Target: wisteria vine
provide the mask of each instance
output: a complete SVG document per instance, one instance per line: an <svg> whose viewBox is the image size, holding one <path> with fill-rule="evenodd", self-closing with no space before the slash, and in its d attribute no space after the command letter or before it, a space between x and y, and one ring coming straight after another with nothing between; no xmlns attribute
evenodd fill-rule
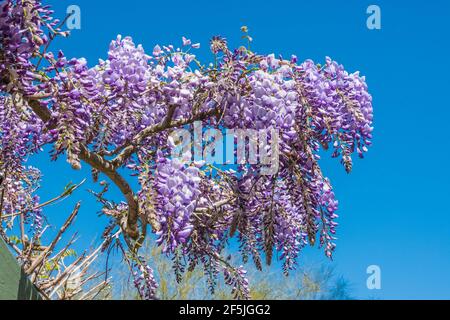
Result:
<svg viewBox="0 0 450 320"><path fill-rule="evenodd" d="M33 209L38 201L30 174L37 179L37 170L26 166L28 156L39 153L46 144L52 146L51 160L64 155L73 169L80 169L83 162L92 168L94 182L102 173L122 191L125 203L106 201L106 191L96 195L105 206L103 211L112 221L105 231L106 238L120 229L130 251L137 251L149 230L154 233L163 252L174 257L174 268L179 274L202 264L213 285L218 274L223 274L225 283L231 285L236 298L249 298L248 282L243 267L233 267L220 255L232 237L238 238L244 263L251 257L258 268L262 269L261 254L270 265L274 250L283 262L285 274L295 267L300 251L305 245L319 243L329 258L334 251L338 203L329 180L322 172L318 162L320 150L332 149L332 156L339 159L348 173L352 170L352 154L362 157L372 143L372 100L364 78L358 73L348 73L341 65L327 57L322 66L310 60L299 63L296 56L288 58L257 54L245 46L230 50L225 38L215 35L210 43L214 63L202 64L193 52L201 46L184 37L180 47L158 45L148 54L141 45L135 45L131 37L119 37L111 42L107 58L90 67L85 59L68 59L61 50L54 54L49 48L53 38L68 35L49 7L36 0L5 0L0 3L0 171L4 177L1 214L8 215L24 210L33 215L38 229L41 213ZM170 132L177 128L191 129L196 120L209 127L237 129L277 129L280 133L279 171L272 175L261 175L261 165L240 165L233 169L205 164L185 163L169 157L172 145L168 143ZM141 258L138 264L131 266L142 298L155 298L157 284L150 268L143 265ZM141 189L133 190L128 182L137 175Z"/></svg>

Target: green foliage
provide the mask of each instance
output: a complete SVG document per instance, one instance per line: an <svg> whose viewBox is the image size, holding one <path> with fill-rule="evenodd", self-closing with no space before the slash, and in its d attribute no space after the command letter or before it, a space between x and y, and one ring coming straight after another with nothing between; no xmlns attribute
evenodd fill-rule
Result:
<svg viewBox="0 0 450 320"><path fill-rule="evenodd" d="M17 245L21 243L21 241L18 236L14 235L13 235L9 236L9 238L10 242Z"/></svg>

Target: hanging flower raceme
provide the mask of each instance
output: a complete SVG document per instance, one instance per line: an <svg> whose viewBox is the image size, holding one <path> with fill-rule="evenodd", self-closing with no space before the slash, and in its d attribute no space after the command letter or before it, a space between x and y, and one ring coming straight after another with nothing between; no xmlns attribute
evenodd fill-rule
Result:
<svg viewBox="0 0 450 320"><path fill-rule="evenodd" d="M42 224L42 212L37 208L39 203L39 197L34 193L38 187L41 177L40 171L35 168L25 165L26 158L30 155L38 151L41 145L47 138L42 132L43 123L29 110L20 97L15 94L12 96L0 96L0 174L1 178L0 189L0 200L2 213L6 216L10 216L12 220L18 214L23 213L25 218L34 221L33 226L33 235L40 231Z"/></svg>
<svg viewBox="0 0 450 320"><path fill-rule="evenodd" d="M19 89L27 95L37 94L38 90L32 83L37 79L39 79L33 59L39 59L41 48L49 43L49 39L43 28L50 28L52 36L60 35L66 36L68 32L61 31L59 27L60 21L52 17L53 11L47 6L42 5L41 1L33 0L6 0L0 3L0 86L1 91L11 92Z"/></svg>
<svg viewBox="0 0 450 320"><path fill-rule="evenodd" d="M232 294L234 299L241 300L246 300L250 299L250 292L248 279L246 277L247 271L241 266L235 269L224 268L224 273L225 283L232 287Z"/></svg>
<svg viewBox="0 0 450 320"><path fill-rule="evenodd" d="M136 259L131 262L131 266L133 278L133 283L137 290L142 300L155 300L156 296L158 285L154 277L153 270L146 262L144 258L139 256L135 258Z"/></svg>
<svg viewBox="0 0 450 320"><path fill-rule="evenodd" d="M55 128L50 131L54 134L55 140L53 158L55 159L61 152L66 152L68 162L75 170L81 167L79 156L81 144L87 145L92 138L92 131L94 130L96 102L96 92L92 88L95 84L88 71L87 63L85 59L73 59L68 62L64 55L61 51L55 61L55 65L60 66L64 71L59 72L52 80L54 87L57 87L58 95L52 96L48 102L52 109L52 120L55 124ZM48 69L52 71L56 68L50 67Z"/></svg>
<svg viewBox="0 0 450 320"><path fill-rule="evenodd" d="M158 243L163 246L163 252L173 252L178 245L186 243L193 229L190 219L196 205L196 202L199 196L199 168L192 166L187 166L178 159L167 159L161 154L158 154L155 183L156 197L156 212L158 216L158 221L161 227L157 233L158 237Z"/></svg>
<svg viewBox="0 0 450 320"><path fill-rule="evenodd" d="M2 206L2 216L9 218L8 221L13 221L16 216L20 214L24 215L25 220L32 222L32 235L41 232L43 215L39 207L39 198L35 193L39 185L41 178L40 171L35 168L22 166L16 171L11 171L5 169L2 165L2 182L0 185L0 194L2 198L1 202ZM0 164L2 164L2 159L0 156Z"/></svg>

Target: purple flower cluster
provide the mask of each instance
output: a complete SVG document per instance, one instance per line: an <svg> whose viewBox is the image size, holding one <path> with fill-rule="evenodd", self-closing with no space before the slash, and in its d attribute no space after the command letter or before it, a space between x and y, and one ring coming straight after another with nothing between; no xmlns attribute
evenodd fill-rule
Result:
<svg viewBox="0 0 450 320"><path fill-rule="evenodd" d="M1 167L5 170L13 171L18 170L24 159L30 154L37 151L42 143L47 138L42 133L42 121L35 115L28 110L18 96L0 96L0 137L1 159Z"/></svg>
<svg viewBox="0 0 450 320"><path fill-rule="evenodd" d="M31 208L30 209L29 215L31 216L31 222L30 226L31 228L31 232L33 236L34 237L38 236L41 231L42 231L44 223L44 218L42 210L42 208L38 208L37 205L39 204L40 200L39 196L35 195L34 195L32 203L33 203L33 207Z"/></svg>
<svg viewBox="0 0 450 320"><path fill-rule="evenodd" d="M132 266L133 283L137 290L142 300L152 300L156 299L156 295L158 287L158 285L154 277L153 270L145 261L142 257L138 257L137 261L133 261Z"/></svg>
<svg viewBox="0 0 450 320"><path fill-rule="evenodd" d="M40 211L32 209L39 203L39 198L34 193L39 183L41 175L38 169L25 166L25 162L27 157L38 150L43 139L45 138L41 131L42 127L42 122L34 115L27 110L22 101L15 95L11 96L0 96L0 174L3 179L1 186L3 199L0 199L3 205L2 209L4 214L15 214L21 212L25 213L29 217L39 219Z"/></svg>
<svg viewBox="0 0 450 320"><path fill-rule="evenodd" d="M52 66L47 68L48 71L54 71L59 67L64 69L51 80L49 85L58 88L58 95L52 95L48 102L52 109L52 118L51 122L55 124L55 128L51 130L54 141L54 158L64 151L67 153L67 161L75 170L81 167L79 156L81 144L87 144L90 139L93 129L95 110L94 104L96 96L95 83L90 76L86 60L84 59L75 59L67 60L61 51L56 59L51 55L47 53L47 58L52 62Z"/></svg>
<svg viewBox="0 0 450 320"><path fill-rule="evenodd" d="M193 229L190 219L193 212L196 206L196 202L200 195L199 188L199 169L194 166L187 166L178 159L167 159L160 154L158 160L156 171L155 188L157 194L156 199L156 209L160 230L157 231L158 238L157 243L163 246L163 252L174 252L175 248L179 245L187 242Z"/></svg>
<svg viewBox="0 0 450 320"><path fill-rule="evenodd" d="M35 193L36 190L39 186L41 175L40 171L32 167L21 166L18 171L4 171L3 180L0 186L0 194L4 196L1 200L2 206L2 211L3 215L9 215L13 216L21 213L24 214L24 218L32 224L32 233L36 234L41 231L43 223L43 216L42 211L38 207L40 199Z"/></svg>
<svg viewBox="0 0 450 320"><path fill-rule="evenodd" d="M348 173L352 168L351 154L356 151L361 158L371 144L373 112L372 105L372 98L368 92L364 77L360 77L359 72L351 74L344 70L343 66L327 57L325 66L320 67L310 60L305 61L302 65L298 66L296 75L297 81L301 84L300 89L302 103L303 121L309 121L311 129L317 141L328 150L329 143L334 147L333 157L342 156L341 160Z"/></svg>
<svg viewBox="0 0 450 320"><path fill-rule="evenodd" d="M107 61L100 60L100 64L89 71L98 91L97 94L103 102L95 106L99 116L98 121L102 121L102 140L97 142L103 145L112 144L117 147L130 138L138 131L145 127L153 124L162 117L160 108L153 104L157 100L149 95L144 94L152 78L151 68L149 64L150 57L146 55L142 47L134 44L131 38L118 36L116 40L112 41L109 48ZM105 101L107 105L103 106Z"/></svg>
<svg viewBox="0 0 450 320"><path fill-rule="evenodd" d="M273 209L280 213L275 217L274 228L274 239L276 249L281 252L280 259L284 259L284 272L286 273L295 267L295 263L300 250L307 242L307 237L305 225L305 217L298 208L296 203L292 201L292 197L288 190L288 188L283 180L278 180L275 189L274 202L277 206Z"/></svg>
<svg viewBox="0 0 450 320"><path fill-rule="evenodd" d="M240 267L233 269L228 268L224 268L224 278L226 284L232 287L232 294L234 299L239 300L250 300L250 295L249 282L246 277L247 271L241 265Z"/></svg>
<svg viewBox="0 0 450 320"><path fill-rule="evenodd" d="M41 46L49 41L41 27L43 23L46 23L45 19L40 14L49 15L53 13L41 5L39 1L28 0L26 1L19 1L7 0L0 3L0 45L1 49L0 62L0 85L1 91L7 91L14 90L12 86L19 86L23 88L27 94L33 94L31 83L34 79L31 71L34 66L31 59L37 56ZM3 79L12 78L7 82Z"/></svg>

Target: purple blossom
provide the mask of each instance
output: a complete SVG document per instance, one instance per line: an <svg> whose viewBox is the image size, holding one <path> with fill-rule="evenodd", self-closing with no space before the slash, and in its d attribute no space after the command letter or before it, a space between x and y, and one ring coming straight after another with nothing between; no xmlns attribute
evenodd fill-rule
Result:
<svg viewBox="0 0 450 320"><path fill-rule="evenodd" d="M155 300L157 292L158 285L154 277L153 270L150 266L148 266L143 257L137 257L135 262L134 260L132 264L131 263L133 279L133 283L137 290L142 300Z"/></svg>
<svg viewBox="0 0 450 320"><path fill-rule="evenodd" d="M186 243L193 229L190 219L196 205L196 202L200 194L199 189L199 169L192 166L186 166L178 159L167 159L160 154L157 162L155 184L156 194L156 209L158 217L158 221L161 227L157 233L158 237L157 243L163 246L163 252L173 252L178 245Z"/></svg>

